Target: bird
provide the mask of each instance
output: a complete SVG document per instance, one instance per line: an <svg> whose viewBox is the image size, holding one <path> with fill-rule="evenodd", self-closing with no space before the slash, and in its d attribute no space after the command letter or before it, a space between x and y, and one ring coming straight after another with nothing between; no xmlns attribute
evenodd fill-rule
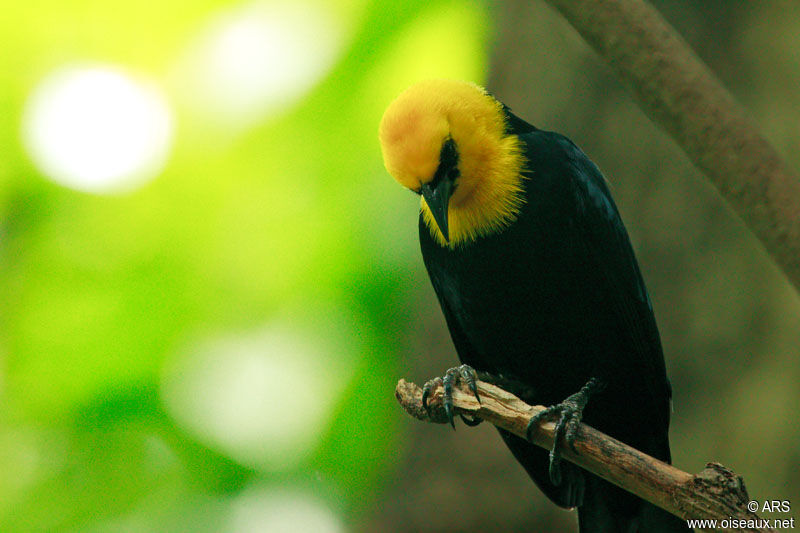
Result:
<svg viewBox="0 0 800 533"><path fill-rule="evenodd" d="M555 419L558 433L570 446L582 421L662 461L671 462L668 435L672 393L652 304L625 227L602 172L579 147L563 135L530 125L480 85L460 80L435 79L419 81L399 94L387 107L380 122L378 135L385 168L398 183L420 196L419 234L421 255L461 363L424 385L424 405L433 387L444 384L444 406L453 425L452 386L462 380L476 393L475 379L494 380L529 403L550 406L528 424L529 437L543 419ZM525 439L498 428L505 444L543 493L558 506L577 509L580 533L688 531L686 522L572 464L561 463L559 437L550 453Z"/></svg>

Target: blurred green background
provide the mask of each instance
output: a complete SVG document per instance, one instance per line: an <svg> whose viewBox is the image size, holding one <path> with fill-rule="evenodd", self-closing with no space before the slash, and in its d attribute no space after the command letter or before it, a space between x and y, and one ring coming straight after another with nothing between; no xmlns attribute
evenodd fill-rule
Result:
<svg viewBox="0 0 800 533"><path fill-rule="evenodd" d="M673 455L677 466L694 473L714 459L744 475L752 497L800 501L800 426L795 421L800 391L800 305L796 294L753 238L672 143L644 117L619 83L565 22L544 4L390 0L214 1L153 3L44 0L4 4L0 27L5 49L0 55L0 488L0 530L117 532L513 530L558 531L574 527L574 515L546 503L489 427L452 430L409 420L394 403L393 388L400 376L422 382L455 363L455 355L419 256L416 232L417 199L400 188L383 170L376 133L382 111L398 92L422 77L453 77L484 83L529 122L570 135L606 172L633 239L656 308L674 389ZM654 1L738 98L795 167L800 166L800 9L787 3Z"/></svg>

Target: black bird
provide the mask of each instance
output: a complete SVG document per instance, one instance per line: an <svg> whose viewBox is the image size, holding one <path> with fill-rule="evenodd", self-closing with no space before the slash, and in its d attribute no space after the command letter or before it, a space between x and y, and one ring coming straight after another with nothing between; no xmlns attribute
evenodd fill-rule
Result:
<svg viewBox="0 0 800 533"><path fill-rule="evenodd" d="M475 84L448 80L429 80L410 87L392 102L381 120L380 139L386 168L398 182L422 196L419 230L422 255L463 367L449 369L444 378L447 390L458 379L474 380L475 371L489 373L530 403L551 405L545 416L555 418L568 443L577 422L581 420L656 458L670 462L668 438L671 391L651 302L625 228L600 170L573 142L557 133L540 130L513 115L508 108ZM560 507L577 507L580 532L687 532L685 522L571 464L559 462L558 447L550 455L521 438L500 430L503 440L542 491ZM539 419L532 421L529 430L536 430Z"/></svg>

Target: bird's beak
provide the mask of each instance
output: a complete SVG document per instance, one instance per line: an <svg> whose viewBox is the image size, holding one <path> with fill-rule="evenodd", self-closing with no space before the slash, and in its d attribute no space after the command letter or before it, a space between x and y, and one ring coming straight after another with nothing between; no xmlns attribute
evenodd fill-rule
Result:
<svg viewBox="0 0 800 533"><path fill-rule="evenodd" d="M446 242L449 242L448 217L448 206L453 187L453 182L448 179L441 179L435 187L431 187L430 184L422 184L421 191L423 196Z"/></svg>

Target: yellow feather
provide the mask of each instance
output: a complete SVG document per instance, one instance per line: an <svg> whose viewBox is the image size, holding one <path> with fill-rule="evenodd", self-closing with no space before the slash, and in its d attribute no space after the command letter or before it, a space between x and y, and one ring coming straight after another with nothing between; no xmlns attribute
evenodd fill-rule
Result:
<svg viewBox="0 0 800 533"><path fill-rule="evenodd" d="M390 174L402 185L413 190L432 180L439 163L440 150L445 139L450 135L458 148L460 178L449 203L448 218L450 242L446 243L424 199L420 201L423 218L435 239L443 246L455 247L500 230L515 220L524 202L522 176L524 157L519 137L505 134L505 117L501 104L476 85L467 82L448 80L428 80L414 85L399 95L384 113L379 132L385 165Z"/></svg>

